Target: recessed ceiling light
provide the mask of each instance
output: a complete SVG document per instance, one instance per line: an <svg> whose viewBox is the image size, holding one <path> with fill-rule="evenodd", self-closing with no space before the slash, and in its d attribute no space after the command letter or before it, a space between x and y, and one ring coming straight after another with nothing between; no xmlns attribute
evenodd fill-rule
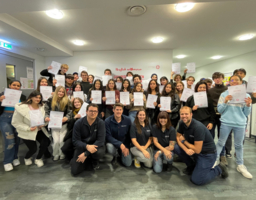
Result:
<svg viewBox="0 0 256 200"><path fill-rule="evenodd" d="M186 12L190 10L194 7L195 3L180 3L175 5L175 9L179 12Z"/></svg>
<svg viewBox="0 0 256 200"><path fill-rule="evenodd" d="M222 58L224 56L217 55L210 58L213 59L217 59L215 60Z"/></svg>
<svg viewBox="0 0 256 200"><path fill-rule="evenodd" d="M85 44L85 41L81 40L75 40L73 41L72 41L75 45L82 46Z"/></svg>
<svg viewBox="0 0 256 200"><path fill-rule="evenodd" d="M181 59L186 57L186 55L180 55L176 56L176 58Z"/></svg>
<svg viewBox="0 0 256 200"><path fill-rule="evenodd" d="M244 41L242 40L247 40L251 39L256 35L254 34L246 34L241 36L240 35L239 40Z"/></svg>
<svg viewBox="0 0 256 200"><path fill-rule="evenodd" d="M39 47L35 49L38 51L44 52L45 50L45 48L41 48Z"/></svg>
<svg viewBox="0 0 256 200"><path fill-rule="evenodd" d="M5 43L10 44L10 42L2 39L0 39L0 42L4 42Z"/></svg>
<svg viewBox="0 0 256 200"><path fill-rule="evenodd" d="M151 41L154 43L159 43L163 42L164 38L162 37L154 37L154 39L153 37Z"/></svg>
<svg viewBox="0 0 256 200"><path fill-rule="evenodd" d="M64 13L60 10L56 9L52 9L54 10L49 10L44 12L50 17L56 19L62 19L64 15Z"/></svg>

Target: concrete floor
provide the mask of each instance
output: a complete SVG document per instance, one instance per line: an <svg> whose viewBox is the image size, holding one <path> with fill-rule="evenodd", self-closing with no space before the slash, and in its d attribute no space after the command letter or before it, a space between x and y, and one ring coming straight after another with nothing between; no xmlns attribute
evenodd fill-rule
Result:
<svg viewBox="0 0 256 200"><path fill-rule="evenodd" d="M238 200L256 200L256 145L253 139L247 139L244 146L245 156L244 155L245 164L254 177L254 180L248 180L236 171L235 158L229 159L229 178L225 180L218 177L212 182L204 186L195 186L189 181L189 177L180 172L178 169L182 170L186 166L182 163L174 163L173 171L169 172L164 171L160 174L155 174L152 170L144 168L136 169L134 166L127 168L120 166L114 170L109 162L112 158L108 156L105 158L107 162L101 163L101 169L95 172L91 170L86 171L77 177L73 177L70 173L70 166L63 161L54 162L50 159L45 161L45 166L39 168L35 165L25 167L23 158L27 149L24 144L20 144L20 155L21 165L17 167L11 172L5 172L2 165L0 165L0 200L44 200L48 199L61 200L99 200L103 199L118 200L167 200L171 199L184 200L209 200L213 199ZM0 161L2 162L4 153L0 153Z"/></svg>

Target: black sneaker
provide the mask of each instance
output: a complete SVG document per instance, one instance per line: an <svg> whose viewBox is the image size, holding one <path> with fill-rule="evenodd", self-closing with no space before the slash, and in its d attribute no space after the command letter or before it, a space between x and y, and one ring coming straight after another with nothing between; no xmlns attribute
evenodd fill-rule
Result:
<svg viewBox="0 0 256 200"><path fill-rule="evenodd" d="M220 167L222 171L221 176L221 177L225 179L226 178L229 176L227 167L222 163L221 162L218 166Z"/></svg>
<svg viewBox="0 0 256 200"><path fill-rule="evenodd" d="M191 167L188 167L183 170L183 173L187 175L192 175L193 171L195 166Z"/></svg>
<svg viewBox="0 0 256 200"><path fill-rule="evenodd" d="M92 164L94 170L98 170L100 168L99 161L98 160L94 160L93 159Z"/></svg>
<svg viewBox="0 0 256 200"><path fill-rule="evenodd" d="M167 171L170 171L168 172L172 171L173 165L171 164L167 164Z"/></svg>
<svg viewBox="0 0 256 200"><path fill-rule="evenodd" d="M228 158L232 158L232 154L230 153L226 153L226 157Z"/></svg>
<svg viewBox="0 0 256 200"><path fill-rule="evenodd" d="M117 158L118 157L114 156L111 162L111 163L113 167L117 167L118 165Z"/></svg>

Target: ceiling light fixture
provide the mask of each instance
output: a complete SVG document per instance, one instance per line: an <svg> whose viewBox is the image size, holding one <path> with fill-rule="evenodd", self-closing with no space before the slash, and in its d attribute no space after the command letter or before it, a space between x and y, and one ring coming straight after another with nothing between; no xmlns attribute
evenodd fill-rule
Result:
<svg viewBox="0 0 256 200"><path fill-rule="evenodd" d="M163 42L164 38L162 37L155 37L150 40L154 43L159 43Z"/></svg>
<svg viewBox="0 0 256 200"><path fill-rule="evenodd" d="M251 39L256 35L254 34L247 34L240 36L239 39L240 40L242 41Z"/></svg>
<svg viewBox="0 0 256 200"><path fill-rule="evenodd" d="M55 9L51 10L48 10L44 12L50 17L56 19L62 19L64 15L64 14L61 10Z"/></svg>
<svg viewBox="0 0 256 200"><path fill-rule="evenodd" d="M175 10L179 12L186 12L190 10L194 7L195 3L180 3L175 5Z"/></svg>
<svg viewBox="0 0 256 200"><path fill-rule="evenodd" d="M85 41L81 40L74 40L73 42L75 45L82 46L85 44Z"/></svg>
<svg viewBox="0 0 256 200"><path fill-rule="evenodd" d="M0 42L4 42L5 43L10 44L10 42L2 39L0 39Z"/></svg>
<svg viewBox="0 0 256 200"><path fill-rule="evenodd" d="M216 60L222 58L224 56L217 55L212 57L211 58L211 59L215 59Z"/></svg>
<svg viewBox="0 0 256 200"><path fill-rule="evenodd" d="M188 57L185 55L180 55L176 56L176 58L181 59L186 58L184 57Z"/></svg>

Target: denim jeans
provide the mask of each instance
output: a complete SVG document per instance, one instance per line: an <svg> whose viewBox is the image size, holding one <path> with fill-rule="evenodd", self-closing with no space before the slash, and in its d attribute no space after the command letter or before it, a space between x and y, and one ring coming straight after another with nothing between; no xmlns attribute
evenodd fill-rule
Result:
<svg viewBox="0 0 256 200"><path fill-rule="evenodd" d="M155 173L159 173L162 172L163 166L163 161L167 161L168 164L172 164L173 162L173 157L174 153L172 151L172 158L170 159L167 158L163 152L159 154L158 159L157 157L157 162L154 157L156 156L154 155L158 152L155 150L154 151L153 164L153 168L155 172Z"/></svg>
<svg viewBox="0 0 256 200"><path fill-rule="evenodd" d="M174 154L175 153L184 161L188 168L194 166L195 166L192 174L190 179L193 184L198 185L203 185L209 182L222 173L221 169L218 165L214 168L212 168L215 162L217 157L216 153L208 154L195 154L192 156L187 155L185 151L177 144L175 144ZM193 156L194 160L192 158Z"/></svg>
<svg viewBox="0 0 256 200"><path fill-rule="evenodd" d="M20 140L18 136L18 134L16 130L11 124L13 113L6 113L4 112L0 117L0 129L3 136L5 145L4 148L4 159L3 163L6 164L14 162L12 161L18 158L18 152Z"/></svg>
<svg viewBox="0 0 256 200"><path fill-rule="evenodd" d="M113 156L117 156L118 155L118 151L119 149L119 154L121 154L121 158L123 165L127 167L131 166L132 162L132 159L131 152L129 152L129 155L125 157L122 153L120 148L118 149L112 144L110 143L108 143L106 144L107 152Z"/></svg>
<svg viewBox="0 0 256 200"><path fill-rule="evenodd" d="M218 160L221 151L224 146L229 135L232 130L233 130L234 134L234 138L236 157L236 161L238 165L242 165L243 163L243 144L245 129L244 127L241 128L237 127L233 127L221 124L220 131L220 136L217 145L217 158Z"/></svg>
<svg viewBox="0 0 256 200"><path fill-rule="evenodd" d="M129 113L129 117L131 121L131 123L133 123L136 117L137 111L130 111Z"/></svg>

